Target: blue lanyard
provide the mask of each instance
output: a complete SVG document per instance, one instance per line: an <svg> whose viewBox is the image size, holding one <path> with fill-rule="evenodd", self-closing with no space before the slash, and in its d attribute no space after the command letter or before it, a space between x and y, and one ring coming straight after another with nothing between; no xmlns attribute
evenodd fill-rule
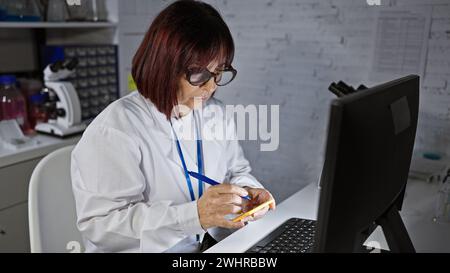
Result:
<svg viewBox="0 0 450 273"><path fill-rule="evenodd" d="M181 147L180 142L174 129L173 130L172 122L171 124L174 135L176 139L177 150L183 167L191 199L193 202L195 199L195 197L192 185L190 176L186 164ZM203 160L202 141L200 137L200 133L197 124L194 113L193 112L193 116L196 128L197 139L196 144L197 142L197 158L198 172L203 175ZM198 179L199 187L199 198L202 196L203 192L203 182L199 180Z"/></svg>

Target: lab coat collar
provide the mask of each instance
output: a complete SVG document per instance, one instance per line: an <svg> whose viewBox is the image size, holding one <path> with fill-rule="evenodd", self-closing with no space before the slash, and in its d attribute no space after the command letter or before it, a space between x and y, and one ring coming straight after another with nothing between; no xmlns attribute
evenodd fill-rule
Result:
<svg viewBox="0 0 450 273"><path fill-rule="evenodd" d="M139 96L145 104L148 111L152 118L154 122L153 126L155 130L161 137L172 140L171 131L171 126L165 115L157 109L157 107L148 99L143 96L139 93Z"/></svg>
<svg viewBox="0 0 450 273"><path fill-rule="evenodd" d="M161 143L161 148L173 167L172 169L177 168L183 173L184 173L183 167L177 150L175 140L172 135L172 129L170 123L164 114L160 112L152 102L139 94L141 98L145 103L149 112L152 117L154 124L152 132L159 138L160 138L159 143ZM218 165L220 160L223 160L222 155L223 147L220 147L224 144L216 140L202 141L204 170L206 176L210 172L214 172ZM186 164L189 171L198 171L197 159L191 156L181 142L183 153L186 160ZM180 185L187 198L190 198L184 183L176 183ZM204 121L200 119L199 124L201 129ZM207 112L207 106L202 110ZM195 118L194 114L191 118Z"/></svg>
<svg viewBox="0 0 450 273"><path fill-rule="evenodd" d="M173 137L171 124L167 119L165 115L157 109L155 105L148 99L139 94L141 98L145 103L154 122L152 133L156 134L160 138L161 148L164 152L171 163L173 163L178 167L184 172L183 168L177 149L176 150L175 138ZM186 149L181 142L181 146L183 150L183 154L186 160L186 163L188 170L198 170L197 159L192 157L187 151Z"/></svg>

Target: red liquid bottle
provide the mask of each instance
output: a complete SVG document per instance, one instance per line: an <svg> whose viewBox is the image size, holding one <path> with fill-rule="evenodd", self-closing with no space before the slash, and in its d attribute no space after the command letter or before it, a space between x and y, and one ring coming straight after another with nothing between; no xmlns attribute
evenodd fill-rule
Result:
<svg viewBox="0 0 450 273"><path fill-rule="evenodd" d="M2 120L16 120L22 130L24 134L29 134L34 132L30 127L28 122L26 101L25 98L21 92L16 86L16 80L15 76L11 75L4 75L0 77L0 116Z"/></svg>

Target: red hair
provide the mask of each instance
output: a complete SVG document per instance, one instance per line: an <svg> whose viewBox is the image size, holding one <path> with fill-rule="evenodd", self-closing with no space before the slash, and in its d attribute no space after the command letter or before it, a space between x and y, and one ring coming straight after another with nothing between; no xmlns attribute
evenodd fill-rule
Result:
<svg viewBox="0 0 450 273"><path fill-rule="evenodd" d="M229 29L218 12L211 5L201 2L184 0L174 2L159 13L150 26L133 58L132 65L132 75L138 89L141 94L152 101L160 112L164 113L169 120L173 108L177 103L177 92L179 88L179 81L189 67L194 66L205 67L213 61L218 60L221 65L230 66L234 56L234 43Z"/></svg>

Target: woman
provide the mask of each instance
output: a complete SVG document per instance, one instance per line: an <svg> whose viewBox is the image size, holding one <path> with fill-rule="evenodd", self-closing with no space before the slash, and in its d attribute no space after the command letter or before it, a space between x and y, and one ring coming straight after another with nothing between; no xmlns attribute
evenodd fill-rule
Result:
<svg viewBox="0 0 450 273"><path fill-rule="evenodd" d="M206 124L212 122L219 126L223 125L227 132L235 132L234 120L223 115L223 105L212 97L218 85L228 84L237 75L231 64L234 53L234 44L229 30L217 11L208 4L194 1L179 1L170 5L157 16L147 32L133 59L132 74L139 92L133 92L109 105L89 126L72 154L71 174L78 218L77 224L88 252L163 252L176 245L182 240L187 240L197 247L208 229L218 227L234 229L243 227L246 221L259 219L267 212L267 208L237 223L230 221L228 215L244 211L273 198L250 173L251 169L236 138L202 139ZM222 183L213 187L189 176L188 171L195 171ZM192 138L182 137L192 124L196 128ZM252 201L246 201L243 197L248 195ZM270 207L275 209L275 202Z"/></svg>

